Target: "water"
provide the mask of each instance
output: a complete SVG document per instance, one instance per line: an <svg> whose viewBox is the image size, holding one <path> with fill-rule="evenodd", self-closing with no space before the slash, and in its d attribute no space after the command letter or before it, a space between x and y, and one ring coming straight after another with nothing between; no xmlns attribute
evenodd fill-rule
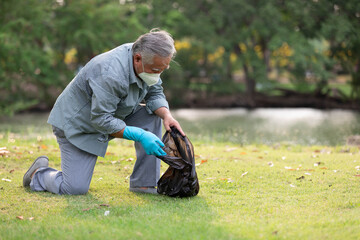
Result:
<svg viewBox="0 0 360 240"><path fill-rule="evenodd" d="M328 111L304 108L290 109L264 109L248 110L240 109L183 109L173 110L171 114L179 121L189 137L193 141L213 142L218 141L232 142L238 144L268 144L283 143L307 145L345 145L347 137L354 135L360 135L360 113L346 110L330 110ZM41 114L25 114L17 115L11 118L5 117L0 118L0 138L10 134L12 138L40 138L53 137L50 126L46 122L49 113L43 113Z"/></svg>
<svg viewBox="0 0 360 240"><path fill-rule="evenodd" d="M173 115L179 120L190 137L205 141L225 141L243 144L266 144L283 143L307 145L341 145L346 144L346 139L352 135L360 135L360 113L346 110L331 110L327 111L305 108L289 109L286 108L282 109L258 109L254 110L238 109L181 109L173 111Z"/></svg>

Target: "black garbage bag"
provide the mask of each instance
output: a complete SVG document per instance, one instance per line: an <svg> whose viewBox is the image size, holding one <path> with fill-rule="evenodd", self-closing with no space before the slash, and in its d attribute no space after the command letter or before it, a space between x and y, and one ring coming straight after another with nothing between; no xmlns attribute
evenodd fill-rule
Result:
<svg viewBox="0 0 360 240"><path fill-rule="evenodd" d="M173 197L189 197L196 196L199 191L199 184L195 167L194 147L188 138L181 135L177 129L172 127L170 132L166 132L163 137L162 140L165 145L163 149L167 154L166 156L159 156L160 159L169 165L169 167L159 180L157 184L157 193Z"/></svg>

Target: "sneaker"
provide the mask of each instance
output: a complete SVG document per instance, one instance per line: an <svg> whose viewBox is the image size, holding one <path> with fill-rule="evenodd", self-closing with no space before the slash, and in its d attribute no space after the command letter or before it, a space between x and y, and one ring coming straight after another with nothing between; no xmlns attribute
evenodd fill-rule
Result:
<svg viewBox="0 0 360 240"><path fill-rule="evenodd" d="M44 156L40 156L35 160L28 170L24 175L23 180L23 186L25 187L29 187L30 185L31 180L33 175L36 171L38 169L44 167L48 167L48 161L49 161L48 157Z"/></svg>
<svg viewBox="0 0 360 240"><path fill-rule="evenodd" d="M131 192L142 193L154 194L158 194L157 191L158 190L154 187L130 187L129 189Z"/></svg>

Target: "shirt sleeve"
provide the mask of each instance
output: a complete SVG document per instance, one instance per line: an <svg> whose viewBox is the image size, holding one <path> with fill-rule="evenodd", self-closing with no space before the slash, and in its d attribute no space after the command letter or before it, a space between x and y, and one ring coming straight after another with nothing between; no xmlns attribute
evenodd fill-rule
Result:
<svg viewBox="0 0 360 240"><path fill-rule="evenodd" d="M161 107L165 107L169 109L169 105L163 92L163 87L161 86L162 82L161 78L158 83L150 87L148 92L146 96L145 95L146 108L148 112L152 114L154 111Z"/></svg>
<svg viewBox="0 0 360 240"><path fill-rule="evenodd" d="M125 122L118 118L114 117L118 104L121 100L121 96L126 95L124 88L121 84L121 82L117 81L114 77L108 76L100 76L89 79L89 84L92 90L92 94L91 109L90 119L91 123L95 129L104 134L110 134L118 132L125 128L126 126Z"/></svg>

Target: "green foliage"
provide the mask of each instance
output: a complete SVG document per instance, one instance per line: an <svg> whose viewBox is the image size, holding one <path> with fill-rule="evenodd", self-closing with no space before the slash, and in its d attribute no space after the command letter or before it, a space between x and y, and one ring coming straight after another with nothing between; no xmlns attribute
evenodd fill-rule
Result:
<svg viewBox="0 0 360 240"><path fill-rule="evenodd" d="M35 0L26 1L27 7L24 7L24 1L18 1L14 2L6 1L2 1L1 5L2 13L0 19L0 53L0 76L1 80L0 109L0 114L10 113L24 109L37 103L45 98L44 90L53 84L51 80L56 74L53 70L52 57L51 52L47 51L47 44L50 38L49 33L49 25L44 21L51 16L51 4L45 3L41 5Z"/></svg>
<svg viewBox="0 0 360 240"><path fill-rule="evenodd" d="M334 1L334 11L330 13L323 25L322 34L330 41L330 55L342 66L343 70L351 74L352 98L360 98L360 32L360 2L353 0L344 2L340 1Z"/></svg>
<svg viewBox="0 0 360 240"><path fill-rule="evenodd" d="M218 84L233 86L232 84L246 85L234 89L245 91L251 98L256 91L268 91L275 85L269 79L269 74L273 72L286 73L293 84L300 90L306 85L315 84L318 91L327 91L330 78L339 71L351 75L352 98L360 98L360 33L359 29L360 5L357 0L343 1L305 1L300 0L288 1L266 0L212 1L196 0L192 1L140 0L126 1L98 0L60 1L20 0L15 2L7 1L0 1L0 115L6 113L10 114L35 105L52 106L57 96L81 67L94 56L126 42L132 42L140 35L157 26L172 33L176 41L189 43L187 47L179 48L175 65L163 76L173 80L166 83L169 95L176 96L194 86L204 88L205 93L219 90ZM244 74L239 84L237 75L238 71ZM181 105L181 99L174 97L175 104Z"/></svg>
<svg viewBox="0 0 360 240"><path fill-rule="evenodd" d="M8 1L2 1L0 7L3 12L0 17L0 67L0 76L1 80L0 87L0 115L13 113L37 105L48 107L52 106L59 93L73 77L77 70L94 56L123 43L134 41L142 33L147 31L139 22L140 17L132 13L131 5L121 5L117 2L96 0L90 1L66 1L62 2L46 1L32 0L28 1L20 0L15 3Z"/></svg>

